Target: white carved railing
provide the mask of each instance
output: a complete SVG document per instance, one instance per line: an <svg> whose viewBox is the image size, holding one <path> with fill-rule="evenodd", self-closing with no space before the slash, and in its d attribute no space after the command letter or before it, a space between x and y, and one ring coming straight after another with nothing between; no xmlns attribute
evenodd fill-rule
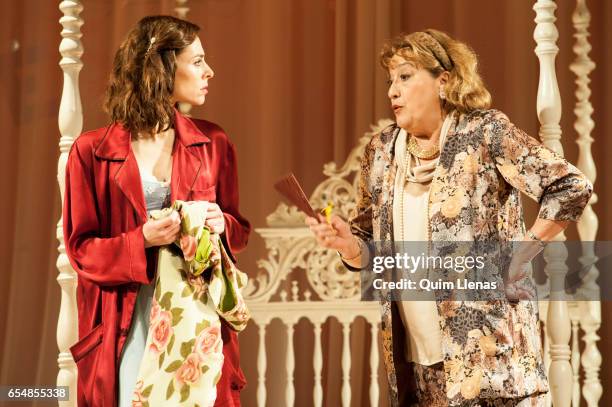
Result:
<svg viewBox="0 0 612 407"><path fill-rule="evenodd" d="M80 17L83 7L79 0L65 0L60 3L59 7L63 14L59 21L63 28L61 34L63 38L59 48L62 58L59 64L64 72L63 88L59 111L58 124L61 137L59 142L60 154L57 175L61 196L62 205L64 200L65 174L65 169L69 151L74 140L82 131L83 119L78 78L83 65L81 58L84 50L80 39L82 35L80 29L84 21ZM63 233L63 222L61 217L57 225L57 238L59 242L57 265L59 272L57 279L61 289L61 301L56 335L59 350L58 361L59 370L56 382L58 386L69 386L69 401L60 401L59 406L76 406L77 382L77 368L68 348L78 340L78 327L76 297L77 278L65 252Z"/></svg>
<svg viewBox="0 0 612 407"><path fill-rule="evenodd" d="M589 100L591 94L589 74L595 68L595 64L588 56L591 46L588 40L588 31L591 17L585 0L577 0L572 19L574 25L576 42L573 48L576 58L569 68L576 74L576 103L574 111L576 118L574 127L578 135L577 141L579 152L577 167L584 173L591 182L595 185L596 175L596 168L591 151L592 138L591 133L594 127L594 123L591 117L593 108ZM578 293L580 302L580 325L585 334L583 339L585 343L582 360L585 376L582 392L589 407L597 406L601 397L603 390L599 377L599 372L602 361L602 357L597 347L598 336L597 332L601 324L601 304L598 300L600 295L597 279L600 273L596 267L592 266L582 279L583 285ZM577 227L580 238L583 242L583 253L579 263L585 265L594 265L597 260L592 242L596 239L598 227L598 219L592 207L597 201L597 194L594 193L578 223ZM578 406L580 401L579 390L574 398L574 406Z"/></svg>
<svg viewBox="0 0 612 407"><path fill-rule="evenodd" d="M322 325L328 318L336 318L342 327L342 347L341 364L342 374L341 397L342 406L350 406L352 390L350 378L351 360L350 337L353 321L362 316L369 325L372 338L369 357L370 373L369 401L371 406L378 406L380 394L378 381L379 349L378 343L380 312L378 303L360 301L360 285L359 274L347 271L341 263L336 253L318 246L310 231L304 225L304 216L295 208L282 204L266 219L269 227L256 229L265 241L269 257L258 262L262 269L257 277L252 278L246 291L247 300L253 315L253 321L259 328L259 342L257 350L257 406L265 406L267 397L266 381L267 353L265 345L266 330L272 319L279 319L286 327L288 346L284 355L287 378L285 393L285 406L293 406L295 398L293 379L295 364L293 341L293 327L303 317L313 324L314 350L312 364L314 371L313 401L315 406L322 406L323 398L322 372L323 360L321 343ZM317 186L310 199L314 207L324 207L329 200L333 201L336 213L346 217L354 207L361 158L365 145L374 133L368 133L361 138L342 167L338 169L334 163L326 164L323 172L328 178ZM390 121L381 121L372 132L380 131ZM284 287L291 277L291 300ZM309 285L307 289L300 290L298 282L301 276L302 284Z"/></svg>
<svg viewBox="0 0 612 407"><path fill-rule="evenodd" d="M544 251L544 258L546 262L545 272L549 278L550 292L545 324L550 360L548 374L550 383L552 402L555 407L569 407L572 400L572 368L570 362L571 350L569 345L571 337L571 328L568 302L565 293L565 279L568 269L566 265L567 251L563 245L547 245ZM555 25L556 18L554 14L557 5L551 0L537 0L533 8L536 12L534 38L537 43L535 50L540 66L540 73L537 97L537 114L541 125L539 135L544 145L563 156L563 148L561 142L561 129L559 124L561 116L561 102L555 69L555 60L558 50L556 43L558 36L558 31ZM554 240L558 242L565 242L565 236L562 232Z"/></svg>
<svg viewBox="0 0 612 407"><path fill-rule="evenodd" d="M369 363L370 367L370 383L369 394L371 406L378 406L379 399L378 370L379 353L378 342L380 315L378 303L361 302L357 300L334 303L323 301L313 301L297 298L291 301L281 301L269 303L250 303L249 306L253 314L253 322L258 326L259 338L257 350L257 406L266 406L267 395L266 380L267 359L268 355L265 342L267 328L273 319L279 319L285 325L288 344L284 356L287 381L285 391L285 406L293 406L295 398L294 382L295 360L293 341L294 326L301 319L306 319L314 325L313 333L315 344L312 362L314 373L313 404L318 407L322 406L323 398L322 369L323 363L323 357L321 345L322 325L328 318L336 318L342 325L343 338L342 359L341 365L342 371L342 386L341 390L342 406L350 406L352 389L349 377L351 366L351 352L349 338L352 323L358 317L363 317L371 326L372 340ZM273 350L278 353L278 348Z"/></svg>
<svg viewBox="0 0 612 407"><path fill-rule="evenodd" d="M566 301L568 306L568 310L571 330L570 354L571 378L572 387L571 392L571 396L568 403L575 407L580 406L580 399L583 394L583 385L585 383L580 381L580 362L581 356L579 343L579 339L586 340L586 335L581 338L579 327L583 324L582 319L584 316L583 305L584 301L571 299ZM550 302L545 299L540 299L539 304L540 319L544 326L545 331L544 344L544 360L551 387L552 389L552 381L550 373L551 366L550 337L546 323L549 313L549 306ZM554 405L552 401L552 391L548 396L547 405L549 406ZM543 286L538 286L538 294L541 294L540 288Z"/></svg>

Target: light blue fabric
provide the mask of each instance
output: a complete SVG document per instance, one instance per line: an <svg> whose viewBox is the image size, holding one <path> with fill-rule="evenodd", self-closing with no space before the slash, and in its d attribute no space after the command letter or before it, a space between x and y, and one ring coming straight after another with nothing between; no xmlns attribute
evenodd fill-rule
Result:
<svg viewBox="0 0 612 407"><path fill-rule="evenodd" d="M169 186L165 183L158 181L153 177L142 173L142 181L147 211L149 213L154 210L158 210L163 208L169 206Z"/></svg>
<svg viewBox="0 0 612 407"><path fill-rule="evenodd" d="M149 325L149 318L154 288L154 284L149 285L141 285L137 297L131 326L125 344L120 361L118 390L119 394L119 407L131 407L132 396L135 386L141 360L144 354ZM141 173L144 194L148 213L154 210L158 210L169 205L170 189L168 185L157 180L151 175Z"/></svg>

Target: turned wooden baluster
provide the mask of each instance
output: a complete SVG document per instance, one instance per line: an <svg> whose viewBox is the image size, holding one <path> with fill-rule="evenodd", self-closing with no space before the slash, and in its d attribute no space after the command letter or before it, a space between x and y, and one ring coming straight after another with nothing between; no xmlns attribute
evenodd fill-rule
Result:
<svg viewBox="0 0 612 407"><path fill-rule="evenodd" d="M588 30L591 17L585 0L577 0L572 19L576 31L574 35L576 41L573 48L576 58L569 68L576 74L576 104L574 110L576 117L574 127L578 135L576 142L579 147L578 167L594 185L596 178L596 169L591 150L593 139L591 135L594 125L592 118L593 108L589 100L591 94L589 75L596 65L589 57L591 46L588 40L589 34ZM579 290L580 324L585 334L583 339L585 343L582 359L582 364L585 374L583 389L583 394L588 406L597 406L603 390L599 377L599 372L602 360L602 356L597 347L598 336L597 332L601 324L601 308L599 287L597 283L600 271L593 265L582 279L582 285ZM582 255L579 261L585 266L594 264L598 259L595 254L593 243L596 238L598 227L598 219L592 207L597 201L597 196L594 192L577 226L578 232L582 242Z"/></svg>
<svg viewBox="0 0 612 407"><path fill-rule="evenodd" d="M287 339L286 362L286 372L287 382L285 390L285 405L289 407L294 405L295 399L294 377L295 363L295 359L293 339L294 333L294 323L290 322L287 325Z"/></svg>
<svg viewBox="0 0 612 407"><path fill-rule="evenodd" d="M265 380L266 381L267 358L266 353L266 344L265 340L267 323L258 323L259 332L259 341L257 363L258 380L257 391L257 405L261 407L265 407L266 403L266 396L267 396Z"/></svg>
<svg viewBox="0 0 612 407"><path fill-rule="evenodd" d="M350 368L351 370L350 343L350 327L351 321L347 320L348 321L342 321L343 342L342 355L342 372L343 374L341 395L342 403L342 407L349 407L351 403Z"/></svg>
<svg viewBox="0 0 612 407"><path fill-rule="evenodd" d="M571 350L569 346L571 335L570 319L567 301L565 294L565 286L567 250L561 242L565 241L565 234L560 234L554 240L559 243L548 245L543 253L547 264L545 270L549 278L551 288L546 327L550 340L550 352L551 360L549 375L553 405L557 407L569 407L572 399L572 369L570 363ZM561 129L559 124L561 116L561 100L555 70L555 60L558 50L556 43L558 36L558 31L555 25L556 18L555 14L556 4L551 0L537 0L533 8L536 12L534 38L537 44L535 52L539 60L540 72L537 100L537 114L541 125L539 134L542 141L547 147L563 156L563 149L561 143Z"/></svg>
<svg viewBox="0 0 612 407"><path fill-rule="evenodd" d="M183 19L187 19L187 15L190 9L186 4L188 0L176 0L176 4L175 11L177 17ZM185 103L179 103L179 111L186 115L189 115L192 108L191 104Z"/></svg>
<svg viewBox="0 0 612 407"><path fill-rule="evenodd" d="M188 13L190 9L186 4L188 0L176 0L176 3L175 12L178 18L185 19L186 19Z"/></svg>
<svg viewBox="0 0 612 407"><path fill-rule="evenodd" d="M370 365L370 389L369 387L370 405L373 407L377 407L379 403L378 369L379 365L378 331L379 331L378 321L369 321L371 328L371 334Z"/></svg>
<svg viewBox="0 0 612 407"><path fill-rule="evenodd" d="M322 321L314 321L314 332L315 338L313 359L314 375L314 383L313 398L315 407L321 407L323 399L322 376L322 356L321 335L322 331L321 327Z"/></svg>
<svg viewBox="0 0 612 407"><path fill-rule="evenodd" d="M83 7L79 0L65 0L60 3L59 7L63 14L59 21L63 28L61 32L62 40L59 47L62 58L59 63L63 73L63 87L58 118L58 123L60 134L59 146L60 150L57 173L62 203L64 199L65 177L65 168L69 152L74 140L81 132L83 124L83 117L79 89L79 73L83 66L81 59L83 52L81 27L84 21L79 17ZM59 406L76 406L77 378L77 369L69 349L78 339L78 326L76 296L77 277L69 262L65 249L63 231L63 220L60 216L56 235L59 242L57 264L59 272L57 279L61 289L61 296L60 309L57 327L57 341L59 350L58 361L59 370L56 382L58 386L68 386L70 398L68 401L60 401Z"/></svg>

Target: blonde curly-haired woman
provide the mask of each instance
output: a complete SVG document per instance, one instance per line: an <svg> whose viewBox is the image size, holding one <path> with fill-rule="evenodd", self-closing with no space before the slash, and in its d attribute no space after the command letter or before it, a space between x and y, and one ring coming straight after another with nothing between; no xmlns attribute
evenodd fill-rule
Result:
<svg viewBox="0 0 612 407"><path fill-rule="evenodd" d="M372 138L364 153L356 211L348 223L335 216L329 223L309 217L307 222L321 246L338 251L348 268L359 270L366 266L362 249L368 241L499 241L548 241L579 218L592 193L592 185L578 169L514 126L503 112L490 109L491 98L478 73L476 55L467 45L439 31L431 29L397 37L382 48L381 62L389 75L388 96L397 121ZM541 350L537 306L521 281L524 275L514 274L507 281L505 292L521 301L510 303L506 301L382 301L383 348L392 405L452 406L541 406L548 388ZM540 204L537 220L528 230L524 225L520 196L521 191Z"/></svg>

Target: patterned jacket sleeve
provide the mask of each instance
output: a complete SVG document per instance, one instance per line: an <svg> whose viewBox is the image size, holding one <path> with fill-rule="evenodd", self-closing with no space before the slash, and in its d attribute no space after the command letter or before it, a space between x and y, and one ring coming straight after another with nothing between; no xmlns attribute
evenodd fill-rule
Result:
<svg viewBox="0 0 612 407"><path fill-rule="evenodd" d="M359 177L356 201L356 206L349 220L351 231L355 236L366 242L372 239L373 235L372 218L372 194L369 185L370 172L374 151L374 147L372 141L366 145L361 162L361 167Z"/></svg>
<svg viewBox="0 0 612 407"><path fill-rule="evenodd" d="M573 165L557 154L547 148L521 130L514 126L503 113L493 110L485 124L485 139L489 147L490 154L503 178L510 184L536 201L540 204L538 218L543 219L565 221L577 221L581 215L591 196L593 187L589 180Z"/></svg>
<svg viewBox="0 0 612 407"><path fill-rule="evenodd" d="M366 145L361 162L356 200L356 206L349 219L349 223L352 234L365 243L371 241L373 237L372 214L372 195L369 186L369 180L374 148L372 141ZM341 259L346 268L351 271L360 271L364 268L357 268L350 265ZM364 244L362 248L368 246Z"/></svg>

